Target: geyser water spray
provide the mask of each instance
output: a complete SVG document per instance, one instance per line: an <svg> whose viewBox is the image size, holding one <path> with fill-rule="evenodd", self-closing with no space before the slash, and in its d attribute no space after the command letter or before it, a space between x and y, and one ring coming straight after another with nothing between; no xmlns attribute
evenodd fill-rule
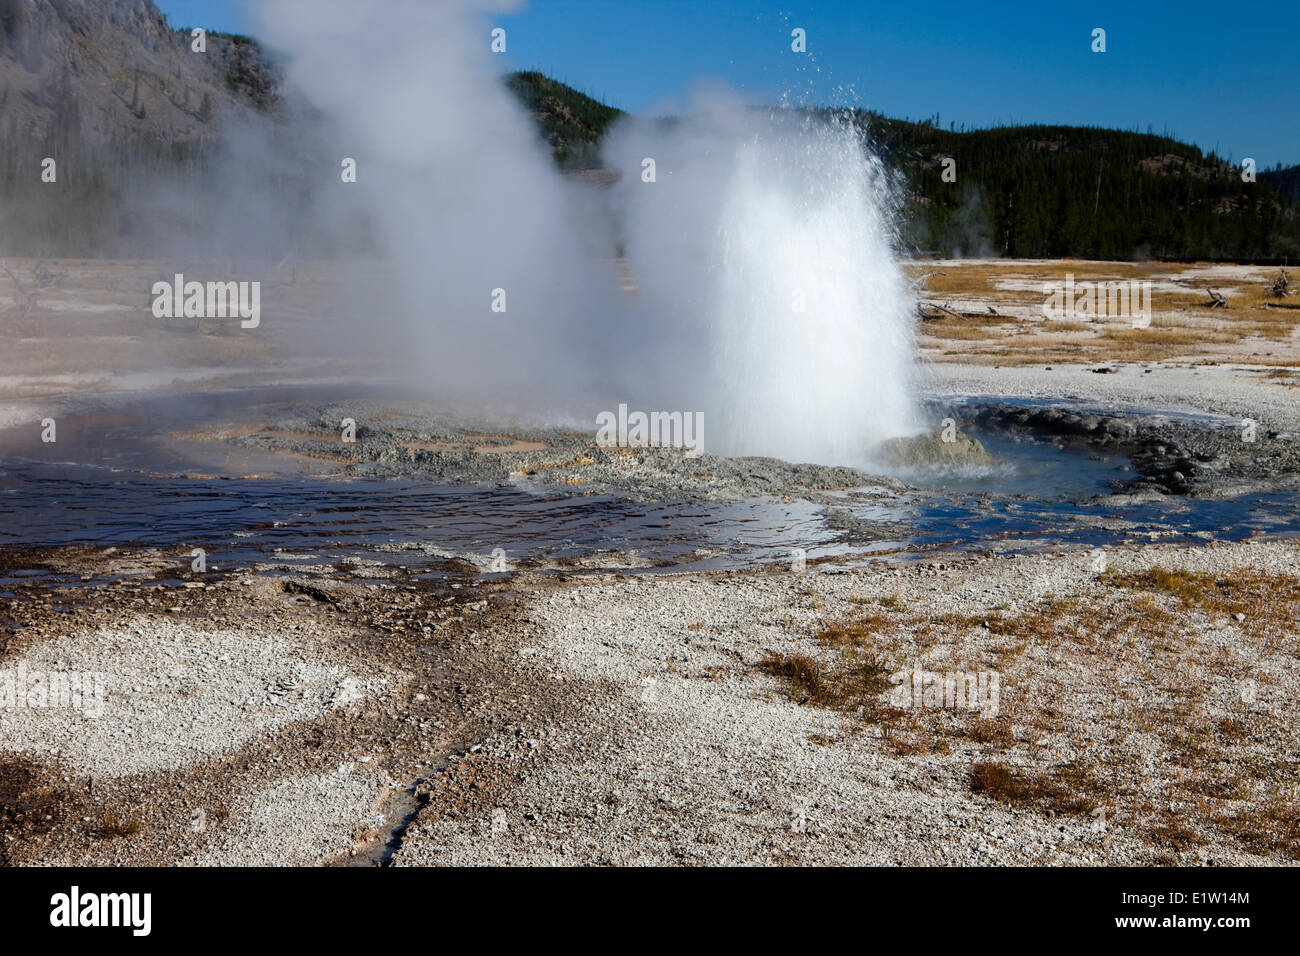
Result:
<svg viewBox="0 0 1300 956"><path fill-rule="evenodd" d="M672 401L672 393L689 395L703 410L710 429L710 451L734 455L763 455L828 464L866 465L877 442L919 430L914 391L913 303L894 249L892 193L887 172L865 148L859 131L845 118L797 112L747 109L735 103L714 103L677 123L635 122L613 134L608 156L623 175L617 188L628 259L640 283L648 351L654 353L659 382L653 401ZM653 158L654 182L639 174Z"/></svg>

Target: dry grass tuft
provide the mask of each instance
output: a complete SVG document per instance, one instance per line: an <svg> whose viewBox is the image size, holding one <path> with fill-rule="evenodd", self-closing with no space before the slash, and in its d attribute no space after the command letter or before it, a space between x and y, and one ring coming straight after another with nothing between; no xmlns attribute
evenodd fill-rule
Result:
<svg viewBox="0 0 1300 956"><path fill-rule="evenodd" d="M1027 806L1064 813L1088 814L1097 807L1096 801L1088 796L1077 792L1070 786L1041 773L1013 770L1004 763L991 761L980 761L972 765L970 775L971 790L1012 806Z"/></svg>
<svg viewBox="0 0 1300 956"><path fill-rule="evenodd" d="M967 735L975 742L988 745L994 745L1004 749L1010 746L1014 741L1011 724L1008 720L992 718L977 718L971 722L967 729Z"/></svg>
<svg viewBox="0 0 1300 956"><path fill-rule="evenodd" d="M824 664L809 655L801 653L786 655L770 651L763 656L762 669L788 683L790 699L798 703L845 711L863 710L865 715L879 716L884 709L877 698L890 686L885 664L880 658L867 654L850 651L840 654L831 664Z"/></svg>
<svg viewBox="0 0 1300 956"><path fill-rule="evenodd" d="M101 833L102 837L108 839L121 838L133 836L141 830L141 823L137 814L129 817L114 810L106 810L103 815Z"/></svg>
<svg viewBox="0 0 1300 956"><path fill-rule="evenodd" d="M1125 574L1108 574L1105 579L1114 586L1130 590L1160 593L1172 596L1185 608L1201 611L1214 618L1235 618L1240 614L1253 630L1262 630L1274 637L1293 631L1300 616L1300 578L1293 575L1240 570L1227 577L1183 570L1170 570L1156 567L1145 571Z"/></svg>

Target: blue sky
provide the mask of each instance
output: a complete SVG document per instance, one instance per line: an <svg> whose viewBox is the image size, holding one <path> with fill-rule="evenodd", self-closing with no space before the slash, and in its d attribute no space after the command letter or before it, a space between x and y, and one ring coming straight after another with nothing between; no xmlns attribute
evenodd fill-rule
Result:
<svg viewBox="0 0 1300 956"><path fill-rule="evenodd" d="M1300 58L1293 49L1300 32L1300 3L1257 5L1217 2L1078 2L1062 0L1032 3L840 0L534 0L522 12L489 20L508 30L503 69L539 69L616 106L638 113L668 111L700 82L725 81L752 101L856 105L894 116L918 119L939 114L941 123L974 126L1035 122L1155 129L1239 160L1249 155L1262 167L1300 163ZM249 28L239 0L155 0L174 25L202 25L229 31ZM807 55L790 52L790 32L797 26L807 31ZM1107 52L1093 54L1091 32L1096 26L1106 30Z"/></svg>

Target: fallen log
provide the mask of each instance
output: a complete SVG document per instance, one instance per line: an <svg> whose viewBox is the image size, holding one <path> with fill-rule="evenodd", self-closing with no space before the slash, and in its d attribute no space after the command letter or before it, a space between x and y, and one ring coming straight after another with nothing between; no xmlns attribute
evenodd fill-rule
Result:
<svg viewBox="0 0 1300 956"><path fill-rule="evenodd" d="M927 308L933 309L952 317L959 319L967 317L945 306L929 302L918 303L918 313L923 320L936 320L942 317L938 315L927 315L924 310Z"/></svg>

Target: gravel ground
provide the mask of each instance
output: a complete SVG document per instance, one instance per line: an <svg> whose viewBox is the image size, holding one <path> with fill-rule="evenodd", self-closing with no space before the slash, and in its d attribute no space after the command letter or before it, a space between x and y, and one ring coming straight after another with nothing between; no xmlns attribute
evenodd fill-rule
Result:
<svg viewBox="0 0 1300 956"><path fill-rule="evenodd" d="M53 674L100 675L100 687L95 695L83 695L83 706L7 708L0 748L51 757L75 774L96 777L127 775L177 767L232 748L294 722L314 719L326 710L361 700L374 689L339 665L331 665L283 637L254 630L199 630L185 622L140 618L117 627L78 632L33 646L29 652L4 661L3 670L16 673L21 668L47 682Z"/></svg>
<svg viewBox="0 0 1300 956"><path fill-rule="evenodd" d="M484 633L512 633L505 582L483 581L473 567L451 563L440 580L425 580L398 568L380 582L369 565L205 575L205 586L174 582L175 555L121 548L107 552L70 549L25 557L22 565L75 569L113 580L107 585L62 585L34 578L8 585L14 598L0 602L0 674L24 666L26 692L37 669L104 673L102 708L59 706L0 706L0 865L276 864L378 861L415 804L408 793L426 774L500 725L500 712L516 694L517 673L501 666L502 647ZM547 716L550 702L540 701L536 713Z"/></svg>
<svg viewBox="0 0 1300 956"><path fill-rule="evenodd" d="M391 782L356 772L356 763L346 762L330 773L291 777L266 784L242 795L240 811L219 838L183 861L190 866L245 866L308 865L342 856L353 850L353 834L384 826L384 816L376 805Z"/></svg>
<svg viewBox="0 0 1300 956"><path fill-rule="evenodd" d="M1300 406L1294 389L1261 376L1259 366L1139 364L1112 362L1101 365L1010 366L996 367L954 364L931 364L925 370L930 392L938 396L1019 396L1046 399L1066 399L1223 415L1238 419L1247 418L1284 430L1300 430ZM1095 373L1096 367L1115 370L1106 374Z"/></svg>
<svg viewBox="0 0 1300 956"><path fill-rule="evenodd" d="M590 581L550 596L523 613L536 629L519 651L541 684L579 679L601 691L582 700L586 718L568 729L527 726L485 742L483 751L439 781L396 857L398 864L642 863L1107 864L1282 862L1288 854L1257 854L1210 829L1169 847L1160 828L1120 809L1079 814L1010 807L971 790L971 763L996 754L1026 770L1053 768L1087 750L1105 693L1094 684L1098 662L1080 647L1042 647L1017 680L1049 680L1058 692L1007 685L1010 740L996 746L953 735L918 752L900 753L881 730L837 712L796 704L760 666L766 651L818 653L810 635L827 622L852 613L860 600L886 596L936 616L1024 608L1051 596L1096 592L1089 554L1076 554L834 573L685 576ZM1195 550L1156 548L1113 553L1112 568L1129 570L1154 563L1230 575L1245 570L1291 573L1300 554L1293 544L1242 544ZM1286 727L1295 727L1297 675L1292 627L1287 654L1260 654L1242 666L1266 689L1257 705ZM1189 656L1210 661L1217 646L1256 655L1247 622L1225 626L1188 615L1183 620ZM1124 759L1144 767L1143 786L1159 791L1171 781L1157 736L1138 741ZM1036 712L1064 699L1089 701L1055 737L1040 729ZM919 655L922 665L936 669L982 647L964 646L953 632ZM1175 674L1139 674L1135 707L1156 707L1161 683ZM1296 743L1294 729L1259 743L1260 754L1280 756ZM1139 661L1162 635L1139 630L1129 636ZM1283 784L1293 766L1260 783L1260 795ZM1230 680L1220 699L1205 701L1213 709L1230 707L1235 685ZM944 725L922 732L947 735Z"/></svg>
<svg viewBox="0 0 1300 956"><path fill-rule="evenodd" d="M1292 585L1300 547L1264 541L1180 549L1158 544L1108 553L1110 573L1179 568L1229 582L1266 574L1269 594L1242 616L1178 605L1172 593L1130 593L1098 574L1088 551L1013 558L941 557L903 566L878 562L849 572L824 567L665 575L521 573L490 581L468 565L459 580L432 590L330 568L288 578L269 570L249 587L235 574L198 589L150 586L140 569L175 567L168 555L101 554L101 571L133 571L119 586L55 591L32 582L6 610L0 669L17 663L108 668L114 692L141 686L152 692L108 705L93 727L80 714L2 713L0 856L7 862L238 864L386 862L398 865L506 863L1249 864L1294 862L1300 682ZM1002 709L990 722L944 708L885 721L799 699L763 662L770 654L836 659L818 632L871 612L869 643L898 668L1000 672ZM972 787L974 765L989 761L1053 779L1071 767L1088 766L1089 807L1009 801ZM1082 631L1023 636L994 623L1040 614L1066 598L1098 609L1095 638ZM292 673L304 698L290 716L266 702ZM139 832L108 834L108 811L139 821ZM1157 604L1112 634L1101 625L1146 603ZM87 625L67 630L67 605L76 600ZM337 698L350 676L361 696ZM1242 687L1259 689L1244 710ZM87 555L61 562L85 568Z"/></svg>

